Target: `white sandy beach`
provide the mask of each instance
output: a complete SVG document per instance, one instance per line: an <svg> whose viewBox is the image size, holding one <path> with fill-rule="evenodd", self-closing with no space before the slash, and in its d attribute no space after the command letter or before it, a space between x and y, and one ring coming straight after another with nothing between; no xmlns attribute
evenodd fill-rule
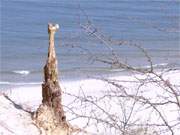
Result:
<svg viewBox="0 0 180 135"><path fill-rule="evenodd" d="M27 112L23 111L35 111L41 103L41 85L36 85L28 87L19 87L8 90L1 92L0 99L0 135L38 135L41 134L31 119L31 115ZM76 95L80 97L85 97L88 99L97 99L106 94L104 93L117 89L108 83L101 80L95 79L86 79L88 80L70 81L62 81L60 82L63 93L63 102L64 108L66 112L67 119L71 125L84 129L89 132L100 135L104 135L117 134L112 130L108 130L108 127L104 128L102 124L93 121L86 125L88 120L84 118L75 118L77 115L72 114L72 111L68 108L70 108L78 114L85 115L91 115L92 109L97 109L88 102L86 108L83 102L78 101L75 96ZM159 117L156 112L152 111L152 109L148 109L148 106L141 106L137 104L134 108L134 112L131 121L139 121L137 123L141 124L145 122L158 124L162 124L162 121ZM154 101L158 101L162 100L160 96L168 94L160 87L153 83L149 83L144 85L140 88L141 94L148 98L150 98ZM129 93L134 93L136 88L139 87L137 80L145 77L141 75L133 75L131 76L126 76L112 77L108 79L113 80L118 80L120 84L126 88ZM166 105L168 106L162 106L161 110L163 110L163 115L170 124L172 125L179 121L180 116L176 106L171 104ZM113 99L105 101L103 100L98 102L98 105L106 110L110 113L121 117L122 114L119 110L118 106ZM180 88L180 71L171 71L162 76L169 81L174 86L175 84L179 90ZM132 104L132 100L123 101L128 114L128 109ZM173 128L175 135L178 135L180 131L180 125L178 125ZM97 113L97 116L103 118L106 116L100 111L94 110L94 113ZM164 131L164 134L172 134L166 131ZM8 98L4 97L4 94L8 96Z"/></svg>

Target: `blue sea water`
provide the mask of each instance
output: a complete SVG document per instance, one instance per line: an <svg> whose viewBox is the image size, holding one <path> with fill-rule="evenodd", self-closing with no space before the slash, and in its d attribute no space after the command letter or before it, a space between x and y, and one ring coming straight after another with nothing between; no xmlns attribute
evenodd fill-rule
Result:
<svg viewBox="0 0 180 135"><path fill-rule="evenodd" d="M1 22L1 29L0 33L1 37L0 47L1 51L0 60L0 86L15 84L27 84L25 83L35 84L43 80L43 67L46 61L47 56L48 42L47 24L50 22L58 23L60 25L60 29L56 34L56 50L59 62L60 77L63 79L72 79L81 78L89 76L109 74L116 74L123 69L116 69L109 65L95 60L96 58L101 59L108 59L110 56L110 50L105 45L92 35L88 35L78 24L87 24L87 17L100 33L113 40L117 40L130 41L140 45L147 50L152 59L154 65L169 66L179 68L180 64L180 1L178 0L0 0ZM143 55L137 48L124 45L119 46L113 45L111 46L116 52L121 60L129 63L134 66L149 66Z"/></svg>

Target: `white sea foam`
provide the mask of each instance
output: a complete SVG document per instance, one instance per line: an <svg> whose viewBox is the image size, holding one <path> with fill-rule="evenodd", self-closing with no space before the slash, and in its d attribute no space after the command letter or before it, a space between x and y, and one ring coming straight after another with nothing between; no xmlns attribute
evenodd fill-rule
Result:
<svg viewBox="0 0 180 135"><path fill-rule="evenodd" d="M160 66L167 66L169 64L167 63L162 63L158 64L154 64L153 66L155 67Z"/></svg>
<svg viewBox="0 0 180 135"><path fill-rule="evenodd" d="M31 72L27 70L16 70L12 72L23 75L27 75Z"/></svg>
<svg viewBox="0 0 180 135"><path fill-rule="evenodd" d="M26 85L39 85L43 83L41 82L27 82L29 83L23 82L10 82L2 81L1 83L0 81L0 85L13 85L17 86Z"/></svg>
<svg viewBox="0 0 180 135"><path fill-rule="evenodd" d="M10 84L10 82L0 82L0 84Z"/></svg>
<svg viewBox="0 0 180 135"><path fill-rule="evenodd" d="M167 66L169 64L167 63L162 63L158 64L154 64L151 66L155 67L160 67ZM150 68L152 67L149 65L147 66L143 66L143 68Z"/></svg>

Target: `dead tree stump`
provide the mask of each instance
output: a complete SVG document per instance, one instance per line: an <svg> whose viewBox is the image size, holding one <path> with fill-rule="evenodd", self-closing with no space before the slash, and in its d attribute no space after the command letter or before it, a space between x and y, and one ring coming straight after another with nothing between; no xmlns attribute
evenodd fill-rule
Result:
<svg viewBox="0 0 180 135"><path fill-rule="evenodd" d="M69 129L64 112L62 104L62 91L59 84L58 75L58 67L56 55L55 50L54 38L55 32L59 29L59 25L58 24L52 25L54 24L48 24L49 41L48 58L45 66L44 67L44 82L42 85L42 103L39 107L35 113L34 117L33 117L37 126L41 128L47 135L68 135L69 133L68 129Z"/></svg>

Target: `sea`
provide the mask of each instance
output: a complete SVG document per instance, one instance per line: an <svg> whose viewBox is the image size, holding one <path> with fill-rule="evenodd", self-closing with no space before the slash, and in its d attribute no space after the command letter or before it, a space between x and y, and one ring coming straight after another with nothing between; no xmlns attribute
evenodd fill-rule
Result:
<svg viewBox="0 0 180 135"><path fill-rule="evenodd" d="M55 38L55 44L58 61L59 75L60 80L74 80L95 77L103 76L120 75L126 72L123 68L115 66L110 63L116 59L122 62L138 68L149 68L150 66L146 54L151 57L152 65L157 69L163 69L167 68L175 70L180 68L180 0L0 0L0 86L0 90L4 88L25 85L40 85L43 81L43 67L46 63L48 47L48 34L47 27L48 23L55 23L59 24L60 28L56 33Z"/></svg>

